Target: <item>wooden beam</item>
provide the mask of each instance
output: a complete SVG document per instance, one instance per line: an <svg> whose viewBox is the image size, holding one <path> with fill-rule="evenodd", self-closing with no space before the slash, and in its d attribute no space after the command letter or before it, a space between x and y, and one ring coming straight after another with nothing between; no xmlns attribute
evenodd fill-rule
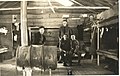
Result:
<svg viewBox="0 0 120 76"><path fill-rule="evenodd" d="M70 0L73 2L81 6L85 6L84 5L74 0ZM95 11L88 9L90 11L94 13L95 13Z"/></svg>
<svg viewBox="0 0 120 76"><path fill-rule="evenodd" d="M82 14L85 13L85 14L93 14L94 13L87 10L74 10L73 8L72 10L60 9L60 10L56 10L56 13L59 13L59 14L78 14L79 13L79 14ZM35 10L35 13L34 10L28 10L27 13L31 15L43 15L43 14L48 14L49 13L49 14L52 14L52 13L54 14L52 11L49 10L48 11L46 11L45 12L41 14L41 10L38 10L39 11ZM14 14L20 15L20 10L7 10L7 11L0 11L0 13L1 15L13 15ZM98 13L102 12L103 10L97 11L97 10L95 10L96 12L95 14ZM61 17L62 18L62 16ZM40 11L40 12L39 12Z"/></svg>
<svg viewBox="0 0 120 76"><path fill-rule="evenodd" d="M99 33L100 28L98 26L97 31L97 50L101 49L100 48L100 36L99 38L100 34L100 31Z"/></svg>
<svg viewBox="0 0 120 76"><path fill-rule="evenodd" d="M20 10L22 8L0 8L0 11L12 10Z"/></svg>
<svg viewBox="0 0 120 76"><path fill-rule="evenodd" d="M28 46L28 38L27 25L27 1L22 1L21 4L21 46Z"/></svg>
<svg viewBox="0 0 120 76"><path fill-rule="evenodd" d="M85 0L75 0L78 1L80 3L84 4L86 6L95 6L94 3L89 2Z"/></svg>
<svg viewBox="0 0 120 76"><path fill-rule="evenodd" d="M99 0L95 0L95 3L99 3L103 6L111 7L109 6L111 5L106 2L102 0L103 1Z"/></svg>
<svg viewBox="0 0 120 76"><path fill-rule="evenodd" d="M51 10L52 10L54 14L55 12L55 11L50 1L51 0L48 0L49 5L51 6Z"/></svg>
<svg viewBox="0 0 120 76"><path fill-rule="evenodd" d="M106 9L106 10L111 8L109 7L96 7L84 6L75 6L71 7L70 5L70 7L58 6L53 6L53 8L60 9L99 9L97 10L102 9ZM48 9L52 7L49 6L47 7L27 7L27 9ZM0 11L9 10L20 10L22 8L0 8Z"/></svg>
<svg viewBox="0 0 120 76"><path fill-rule="evenodd" d="M80 7L82 6L78 6L68 7L58 6L54 8L61 9L59 8L68 9L110 9L110 7L94 7L88 6L84 6Z"/></svg>
<svg viewBox="0 0 120 76"><path fill-rule="evenodd" d="M100 25L97 27L108 26L114 24L119 23L119 19L117 17L116 19L110 20L106 22L100 22Z"/></svg>
<svg viewBox="0 0 120 76"><path fill-rule="evenodd" d="M105 3L106 1L109 5L113 6L113 4L109 1L111 0L107 1L109 0L104 0Z"/></svg>
<svg viewBox="0 0 120 76"><path fill-rule="evenodd" d="M84 5L74 0L69 0L81 6L85 6Z"/></svg>
<svg viewBox="0 0 120 76"><path fill-rule="evenodd" d="M120 7L118 5L114 5L114 7L113 8L100 13L100 14L97 15L97 18L102 19L104 20L109 18L115 16L119 15L119 13L118 9L119 11L118 7Z"/></svg>

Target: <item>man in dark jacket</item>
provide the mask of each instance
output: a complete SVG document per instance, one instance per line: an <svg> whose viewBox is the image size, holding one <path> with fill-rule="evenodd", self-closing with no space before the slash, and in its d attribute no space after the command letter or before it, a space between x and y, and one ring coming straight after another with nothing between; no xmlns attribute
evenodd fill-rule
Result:
<svg viewBox="0 0 120 76"><path fill-rule="evenodd" d="M71 60L70 49L71 49L70 40L71 39L67 38L67 35L63 35L63 38L61 39L61 43L60 47L62 50L61 54L63 59L64 65L65 67L67 64L68 62L71 66L70 62L71 64Z"/></svg>
<svg viewBox="0 0 120 76"><path fill-rule="evenodd" d="M33 35L31 39L32 39L31 43L32 41L31 54L31 66L34 67L44 67L44 61L43 63L44 58L43 60L44 56L44 48L43 50L46 39L44 35L44 26L42 26L39 28L39 32L33 33Z"/></svg>
<svg viewBox="0 0 120 76"><path fill-rule="evenodd" d="M39 32L35 33L34 32L34 37L32 39L32 44L35 45L43 45L45 43L46 39L44 35L44 26L42 26L39 28Z"/></svg>
<svg viewBox="0 0 120 76"><path fill-rule="evenodd" d="M80 45L78 39L77 41L75 35L71 35L71 49L72 55L73 55L77 54L78 56L78 65L80 65L81 57L81 50L83 49L80 49Z"/></svg>
<svg viewBox="0 0 120 76"><path fill-rule="evenodd" d="M61 39L63 36L64 35L66 34L68 37L69 38L70 38L72 33L73 33L71 28L69 27L68 26L67 20L63 20L63 26L60 27L59 32L59 38Z"/></svg>
<svg viewBox="0 0 120 76"><path fill-rule="evenodd" d="M58 47L60 48L60 45L61 45L61 39L63 38L63 35L67 35L67 38L69 38L70 39L70 37L73 32L72 32L72 29L70 27L68 27L68 23L67 20L63 20L63 25L59 28L59 44ZM63 57L62 54L60 55L61 56L61 58L59 62L61 62L63 58L62 58ZM60 49L61 50L61 49ZM62 53L62 52L61 52ZM60 57L59 58L60 58Z"/></svg>

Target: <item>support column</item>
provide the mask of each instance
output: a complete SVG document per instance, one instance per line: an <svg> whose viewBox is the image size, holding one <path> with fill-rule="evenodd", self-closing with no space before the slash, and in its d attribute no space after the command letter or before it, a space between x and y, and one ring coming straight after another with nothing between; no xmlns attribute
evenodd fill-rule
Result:
<svg viewBox="0 0 120 76"><path fill-rule="evenodd" d="M27 1L21 1L21 13L20 11L21 15L21 46L28 46L28 38L27 25Z"/></svg>
<svg viewBox="0 0 120 76"><path fill-rule="evenodd" d="M98 26L97 35L97 50L99 50L100 44L99 46L100 42L99 37L100 35L99 28Z"/></svg>
<svg viewBox="0 0 120 76"><path fill-rule="evenodd" d="M91 57L91 61L93 61L94 56L92 54Z"/></svg>
<svg viewBox="0 0 120 76"><path fill-rule="evenodd" d="M21 17L21 46L28 46L28 38L27 25L27 1L21 1L21 13L20 11ZM32 76L32 69L29 67L25 67L25 69L23 69L23 76Z"/></svg>
<svg viewBox="0 0 120 76"><path fill-rule="evenodd" d="M97 64L99 67L99 53L97 56Z"/></svg>
<svg viewBox="0 0 120 76"><path fill-rule="evenodd" d="M99 28L98 26L97 35L97 50L99 50L100 46L100 42L99 37L100 35ZM97 54L97 64L99 67L100 61L100 57L99 56L101 55Z"/></svg>

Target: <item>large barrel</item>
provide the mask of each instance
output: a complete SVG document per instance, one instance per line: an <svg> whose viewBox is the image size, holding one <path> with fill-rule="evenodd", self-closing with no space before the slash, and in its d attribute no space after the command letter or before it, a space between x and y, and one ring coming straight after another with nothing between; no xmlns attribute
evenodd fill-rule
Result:
<svg viewBox="0 0 120 76"><path fill-rule="evenodd" d="M44 46L44 67L47 68L56 69L57 67L57 50L58 50L56 46Z"/></svg>
<svg viewBox="0 0 120 76"><path fill-rule="evenodd" d="M43 55L44 50L44 46L42 45L33 45L31 46L30 57L31 67L37 67L42 68L43 64L43 59L44 53Z"/></svg>
<svg viewBox="0 0 120 76"><path fill-rule="evenodd" d="M28 46L26 46L22 47L24 46L19 46L16 51L17 55L16 53L16 61L17 59L16 63L17 61L17 66L24 67L29 67L30 65L30 48L32 47Z"/></svg>
<svg viewBox="0 0 120 76"><path fill-rule="evenodd" d="M47 68L52 69L56 69L57 67L57 50L58 50L56 46L49 46L37 45L33 45L31 46L27 46L21 47L23 46L18 47L17 52L17 65L21 67L37 67L45 69L49 69Z"/></svg>

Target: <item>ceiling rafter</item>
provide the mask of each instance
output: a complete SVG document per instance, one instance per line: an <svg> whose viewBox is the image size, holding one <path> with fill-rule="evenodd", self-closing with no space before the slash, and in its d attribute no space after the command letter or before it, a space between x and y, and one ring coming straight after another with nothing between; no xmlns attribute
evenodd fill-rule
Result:
<svg viewBox="0 0 120 76"><path fill-rule="evenodd" d="M48 2L52 11L53 11L54 14L55 12L55 11L53 7L51 2L49 1L51 0L48 0Z"/></svg>
<svg viewBox="0 0 120 76"><path fill-rule="evenodd" d="M111 4L110 1L106 0L103 0L103 1L108 3L112 8L113 6L112 2Z"/></svg>
<svg viewBox="0 0 120 76"><path fill-rule="evenodd" d="M108 6L111 7L111 6L108 2L99 0L96 0L96 1L104 6Z"/></svg>
<svg viewBox="0 0 120 76"><path fill-rule="evenodd" d="M81 6L85 6L84 5L74 0L69 0Z"/></svg>
<svg viewBox="0 0 120 76"><path fill-rule="evenodd" d="M84 5L74 0L69 0L81 6L85 6ZM96 13L95 11L88 9L87 10L91 12Z"/></svg>
<svg viewBox="0 0 120 76"><path fill-rule="evenodd" d="M75 0L78 2L82 4L84 4L84 6L96 6L94 4L85 0Z"/></svg>
<svg viewBox="0 0 120 76"><path fill-rule="evenodd" d="M45 9L44 13L45 12L50 13L55 13L53 12L58 13L62 13L58 11L73 13L78 13L82 11L83 14L85 10L86 13L86 11L92 13L99 13L103 11L113 7L113 5L119 1L117 0L69 0L71 1L75 4L74 5L69 7L66 7L61 5L57 2L54 0L39 0L35 1L27 1L29 2L28 6L27 10L28 8L28 11L35 10L34 12L38 12L39 11L40 13L41 9ZM18 7L20 7L20 3L19 2L21 1L0 1L0 11L4 12L4 10L8 10L5 12L10 11L10 12L14 11L20 11L21 8ZM105 6L107 7L102 7ZM98 8L99 7L101 8Z"/></svg>
<svg viewBox="0 0 120 76"><path fill-rule="evenodd" d="M79 6L70 7L68 6L69 7L59 6L53 6L53 8L60 9L99 9L97 10L102 9L111 9L108 7L94 7L84 6L80 7L82 6L77 7ZM46 7L27 7L27 9L48 9L52 7L50 6ZM1 12L3 10L17 10L22 9L20 7L18 8L0 8Z"/></svg>

